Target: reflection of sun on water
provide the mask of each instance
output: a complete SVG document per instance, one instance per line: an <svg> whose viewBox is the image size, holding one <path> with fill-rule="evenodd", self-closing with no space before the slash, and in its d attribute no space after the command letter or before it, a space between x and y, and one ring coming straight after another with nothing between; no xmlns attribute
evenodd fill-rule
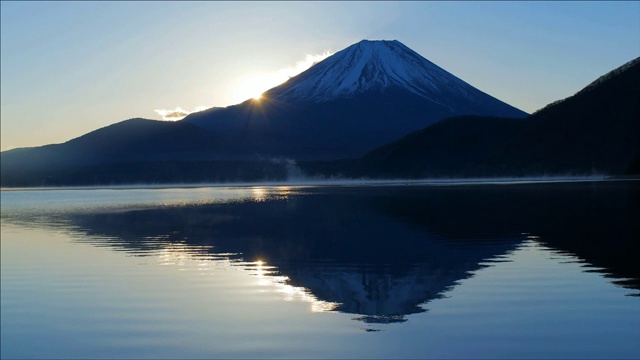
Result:
<svg viewBox="0 0 640 360"><path fill-rule="evenodd" d="M266 286L270 284L268 280L265 277L265 269L263 266L264 263L260 260L259 260L255 262L256 274L255 274L258 278L258 285L262 286Z"/></svg>
<svg viewBox="0 0 640 360"><path fill-rule="evenodd" d="M183 266L187 260L191 259L191 255L188 253L191 249L187 246L179 243L169 244L163 249L161 251L159 255L159 263L162 265L176 265Z"/></svg>
<svg viewBox="0 0 640 360"><path fill-rule="evenodd" d="M293 191L292 187L288 186L263 187L259 186L255 186L250 188L252 196L252 200L256 202L260 202L268 200L275 199L283 200L288 199L290 195L293 195Z"/></svg>
<svg viewBox="0 0 640 360"><path fill-rule="evenodd" d="M291 187L287 186L277 186L276 189L277 195L282 198L288 198L292 191Z"/></svg>
<svg viewBox="0 0 640 360"><path fill-rule="evenodd" d="M267 200L268 194L267 189L266 189L262 187L252 187L251 189L253 201L260 202Z"/></svg>
<svg viewBox="0 0 640 360"><path fill-rule="evenodd" d="M236 254L228 253L224 253L210 254L214 246L207 245L197 246L180 243L169 243L162 248L158 253L158 264L164 266L180 266L179 270L189 270L195 259L197 268L203 274L214 269L211 265L223 261L228 264Z"/></svg>
<svg viewBox="0 0 640 360"><path fill-rule="evenodd" d="M255 274L258 278L258 285L263 286L272 286L276 288L276 292L283 294L285 301L295 301L297 300L311 303L311 312L325 312L332 311L340 304L320 300L311 294L303 287L297 287L287 284L289 277L285 276L275 276L275 267L267 266L265 262L261 260L259 260L253 263L256 268Z"/></svg>
<svg viewBox="0 0 640 360"><path fill-rule="evenodd" d="M247 263L232 259L239 254L224 253L212 254L213 246L196 246L179 243L166 244L158 253L159 265L177 266L180 271L196 270L202 275L211 275L218 271L233 268L243 264L246 270L258 278L257 285L265 288L266 291L273 291L283 295L283 301L301 301L310 303L312 312L326 312L335 310L340 304L319 300L304 287L298 287L287 284L290 280L288 276L278 275L277 267L268 265L263 259Z"/></svg>

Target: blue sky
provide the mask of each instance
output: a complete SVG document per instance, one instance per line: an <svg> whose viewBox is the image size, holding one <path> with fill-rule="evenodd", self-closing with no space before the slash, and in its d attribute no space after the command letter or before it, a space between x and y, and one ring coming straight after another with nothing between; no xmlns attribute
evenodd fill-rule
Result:
<svg viewBox="0 0 640 360"><path fill-rule="evenodd" d="M163 119L155 110L184 109L188 112L200 107L225 106L240 102L285 74L301 68L310 56L337 51L363 39L397 39L431 61L483 91L525 111L532 112L553 101L572 95L599 76L640 55L640 2L265 2L1 2L1 29L1 150L63 142L93 130L133 117Z"/></svg>

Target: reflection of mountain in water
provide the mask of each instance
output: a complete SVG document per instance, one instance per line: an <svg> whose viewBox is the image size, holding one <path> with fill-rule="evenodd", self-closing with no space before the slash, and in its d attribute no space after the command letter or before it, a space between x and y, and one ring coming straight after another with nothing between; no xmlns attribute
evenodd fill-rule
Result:
<svg viewBox="0 0 640 360"><path fill-rule="evenodd" d="M623 286L640 289L640 277L633 258L638 252L639 226L634 220L640 212L639 184L571 184L465 187L309 188L292 194L285 190L280 193L262 194L253 201L222 204L176 206L133 210L69 213L63 220L105 245L138 253L161 248L178 243L209 249L214 253L237 253L246 261L263 260L288 278L291 285L304 287L320 300L340 304L335 310L360 315L357 319L367 322L402 322L405 315L425 311L420 305L439 297L473 272L516 248L529 235L536 235L544 245L571 253L597 267L610 276L624 280Z"/></svg>
<svg viewBox="0 0 640 360"><path fill-rule="evenodd" d="M452 287L460 280L470 276L470 272L479 268L480 264L462 260L441 268L427 262L414 265L413 268L401 274L395 273L391 265L377 268L364 266L348 268L337 266L314 267L310 266L292 269L286 266L280 268L292 279L293 283L308 288L314 295L320 299L341 304L334 309L346 313L362 315L356 319L371 323L385 323L406 321L404 315L423 312L424 308L419 305L440 297L445 291Z"/></svg>
<svg viewBox="0 0 640 360"><path fill-rule="evenodd" d="M288 276L291 285L305 287L320 300L341 304L335 310L364 316L361 320L371 322L391 322L404 321L403 315L424 311L419 305L435 298L480 267L483 261L512 250L519 241L516 237L488 243L467 244L463 246L447 242L423 229L411 227L379 211L377 203L380 190L332 189L327 191L315 190L310 193L253 202L144 209L127 211L70 214L69 219L74 226L93 236L130 251L159 249L169 243L183 242L192 245L213 245L212 251L218 253L240 253L245 261L261 260L277 268L279 273ZM457 234L451 233L449 237L455 238Z"/></svg>
<svg viewBox="0 0 640 360"><path fill-rule="evenodd" d="M409 201L413 194L407 193L400 196L388 197L379 203L378 207L392 216L414 226L426 228L432 233L445 235L455 232L458 239L466 239L482 236L489 238L508 236L520 233L535 235L544 246L574 255L585 262L601 269L605 275L614 278L619 285L640 290L640 271L635 258L640 252L640 187L640 181L623 182L538 184L509 186L445 188L435 191L426 191L421 201Z"/></svg>

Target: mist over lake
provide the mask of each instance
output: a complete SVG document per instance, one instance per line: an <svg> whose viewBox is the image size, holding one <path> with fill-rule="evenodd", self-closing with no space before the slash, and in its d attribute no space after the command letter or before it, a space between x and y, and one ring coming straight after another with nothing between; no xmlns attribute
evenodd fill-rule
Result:
<svg viewBox="0 0 640 360"><path fill-rule="evenodd" d="M640 356L640 272L637 265L640 205L640 181L607 181L457 184L407 182L352 184L279 184L232 186L26 190L2 191L1 266L2 358L311 358L549 358L636 358Z"/></svg>

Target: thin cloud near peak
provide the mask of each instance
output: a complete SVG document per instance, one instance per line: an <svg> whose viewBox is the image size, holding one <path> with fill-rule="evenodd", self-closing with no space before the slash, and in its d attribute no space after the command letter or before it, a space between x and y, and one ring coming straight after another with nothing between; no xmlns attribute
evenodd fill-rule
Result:
<svg viewBox="0 0 640 360"><path fill-rule="evenodd" d="M162 116L163 120L171 121L175 121L180 120L192 113L202 111L208 108L204 106L197 106L193 111L189 111L184 109L180 107L176 107L176 108L172 110L162 109L157 109L153 111Z"/></svg>

